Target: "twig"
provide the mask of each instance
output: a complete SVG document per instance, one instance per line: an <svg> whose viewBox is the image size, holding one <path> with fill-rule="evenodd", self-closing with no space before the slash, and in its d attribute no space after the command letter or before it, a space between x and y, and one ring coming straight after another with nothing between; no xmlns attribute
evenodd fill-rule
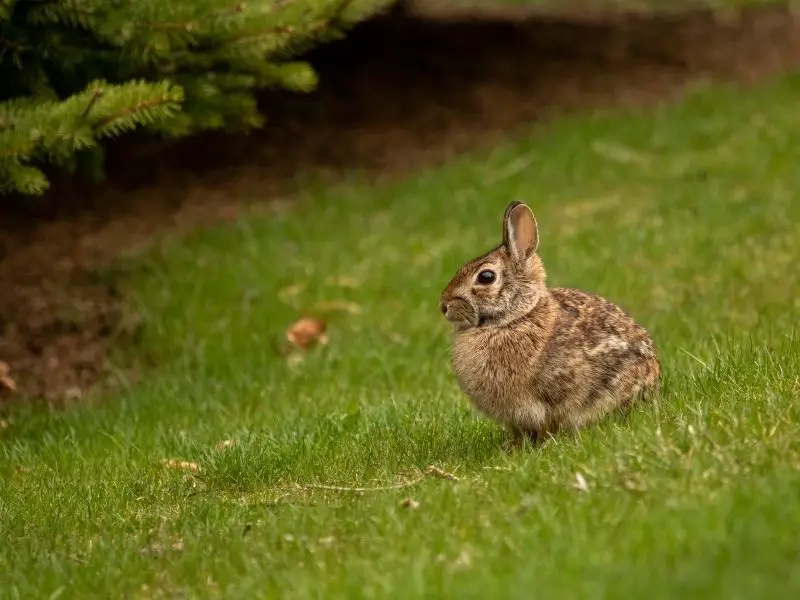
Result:
<svg viewBox="0 0 800 600"><path fill-rule="evenodd" d="M403 483L389 486L384 486L368 488L364 487L356 487L334 486L318 484L305 484L299 486L305 489L316 489L333 491L352 492L362 493L378 491L386 491L400 489L413 486L424 480L426 476L425 475Z"/></svg>
<svg viewBox="0 0 800 600"><path fill-rule="evenodd" d="M401 489L411 487L420 483L427 477L435 477L452 481L459 481L458 477L433 465L429 465L423 475L411 480L401 483L388 486L369 487L360 487L338 486L319 484L298 484L298 487L305 489L313 489L333 491L363 493L381 491L387 491Z"/></svg>
<svg viewBox="0 0 800 600"><path fill-rule="evenodd" d="M165 94L164 96L150 100L136 103L101 119L95 124L95 128L100 128L116 120L142 110L174 102L174 100Z"/></svg>
<svg viewBox="0 0 800 600"><path fill-rule="evenodd" d="M104 92L101 87L98 87L93 90L93 94L84 110L83 110L79 116L79 119L83 119L87 117L94 106L97 100L102 96Z"/></svg>
<svg viewBox="0 0 800 600"><path fill-rule="evenodd" d="M436 477L453 481L457 481L460 479L453 474L445 471L433 465L429 465L426 472L428 474Z"/></svg>

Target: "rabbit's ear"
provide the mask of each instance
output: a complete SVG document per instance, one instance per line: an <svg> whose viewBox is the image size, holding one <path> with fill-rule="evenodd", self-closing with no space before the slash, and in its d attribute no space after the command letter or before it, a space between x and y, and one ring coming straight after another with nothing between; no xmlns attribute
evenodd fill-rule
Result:
<svg viewBox="0 0 800 600"><path fill-rule="evenodd" d="M539 238L537 222L531 209L521 201L513 201L508 206L505 212L503 227L503 243L509 253L514 260L526 260L532 256L538 248Z"/></svg>

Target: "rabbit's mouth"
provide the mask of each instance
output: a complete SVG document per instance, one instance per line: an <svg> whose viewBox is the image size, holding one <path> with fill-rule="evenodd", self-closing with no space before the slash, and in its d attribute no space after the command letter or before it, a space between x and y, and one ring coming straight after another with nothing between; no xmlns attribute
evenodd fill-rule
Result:
<svg viewBox="0 0 800 600"><path fill-rule="evenodd" d="M476 310L468 300L463 298L458 297L441 303L441 310L446 319L457 326L466 327L474 327L479 326L481 320Z"/></svg>

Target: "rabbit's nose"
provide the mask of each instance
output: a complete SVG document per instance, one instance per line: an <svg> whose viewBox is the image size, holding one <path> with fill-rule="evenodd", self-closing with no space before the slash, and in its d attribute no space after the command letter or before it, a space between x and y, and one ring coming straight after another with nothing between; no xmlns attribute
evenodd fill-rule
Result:
<svg viewBox="0 0 800 600"><path fill-rule="evenodd" d="M443 302L441 303L440 304L440 309L443 315L446 315L448 310L447 303Z"/></svg>

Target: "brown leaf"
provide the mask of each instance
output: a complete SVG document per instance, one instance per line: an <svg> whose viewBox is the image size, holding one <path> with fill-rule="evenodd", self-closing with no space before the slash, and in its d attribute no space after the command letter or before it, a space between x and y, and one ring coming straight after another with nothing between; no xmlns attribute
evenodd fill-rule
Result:
<svg viewBox="0 0 800 600"><path fill-rule="evenodd" d="M433 465L429 465L427 469L427 474L440 478L445 479L458 482L459 478L453 474L445 471Z"/></svg>
<svg viewBox="0 0 800 600"><path fill-rule="evenodd" d="M301 349L307 349L315 343L327 343L327 337L325 336L326 328L326 324L321 320L311 317L303 317L296 322L287 330L286 339L293 345Z"/></svg>
<svg viewBox="0 0 800 600"><path fill-rule="evenodd" d="M16 383L10 375L10 369L7 363L0 361L0 389L4 388L13 391L17 389Z"/></svg>
<svg viewBox="0 0 800 600"><path fill-rule="evenodd" d="M413 498L409 497L401 502L401 507L408 509L416 509L419 507L420 503Z"/></svg>

